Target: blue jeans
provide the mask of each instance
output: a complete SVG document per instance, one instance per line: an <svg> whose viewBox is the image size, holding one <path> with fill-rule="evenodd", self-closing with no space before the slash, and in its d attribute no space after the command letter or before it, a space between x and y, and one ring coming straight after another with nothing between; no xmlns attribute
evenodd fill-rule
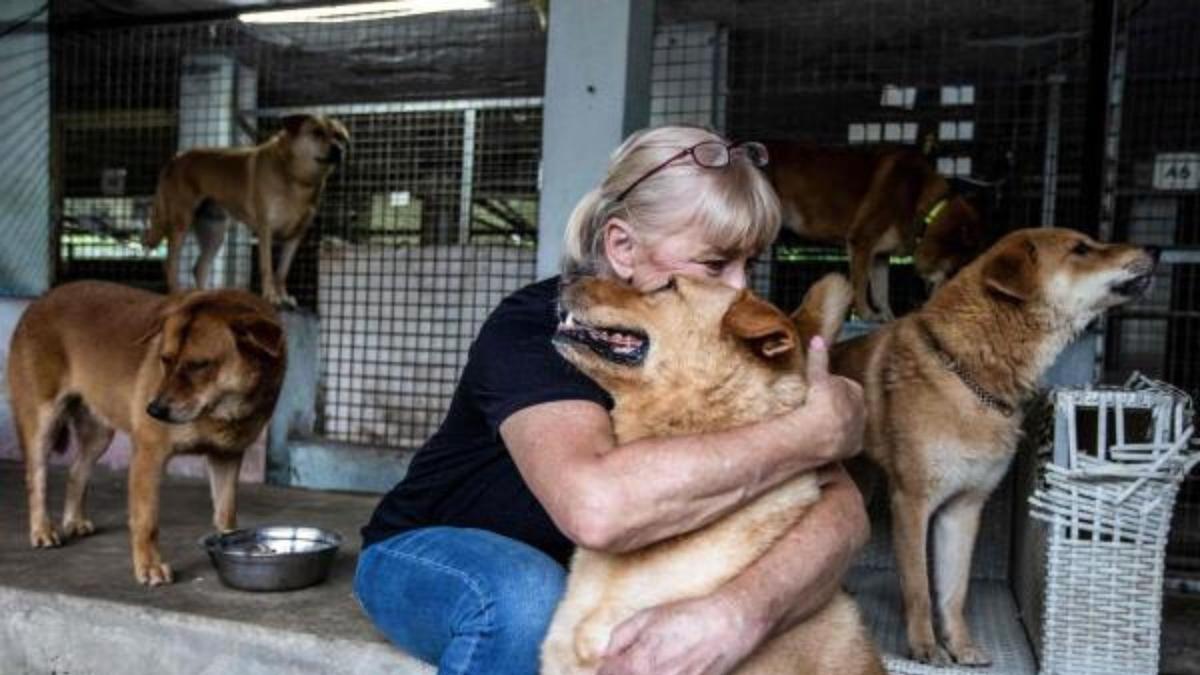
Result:
<svg viewBox="0 0 1200 675"><path fill-rule="evenodd" d="M354 592L371 621L395 644L416 657L437 665L439 675L479 674L496 675L534 675L538 672L540 647L556 607L565 589L565 569L547 555L521 542L484 530L444 527L430 527L405 532L372 545L360 554L354 584Z"/></svg>

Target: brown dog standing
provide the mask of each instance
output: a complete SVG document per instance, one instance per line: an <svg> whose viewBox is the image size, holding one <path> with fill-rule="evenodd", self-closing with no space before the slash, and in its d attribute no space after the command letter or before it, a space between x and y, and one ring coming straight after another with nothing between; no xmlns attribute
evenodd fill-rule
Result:
<svg viewBox="0 0 1200 675"><path fill-rule="evenodd" d="M886 320L893 318L888 298L888 256L895 253L913 255L915 269L920 276L935 287L981 252L985 245L984 227L976 210L967 200L953 192L949 184L916 149L899 147L868 149L824 147L801 142L767 142L770 161L766 170L779 197L788 227L807 240L847 247L856 313L862 318Z"/></svg>
<svg viewBox="0 0 1200 675"><path fill-rule="evenodd" d="M862 383L867 403L866 455L887 474L893 522L892 535L900 574L908 640L913 656L922 661L983 666L990 657L974 642L964 617L972 554L983 504L1004 476L1016 452L1022 424L1021 407L1063 348L1104 310L1136 297L1148 287L1156 261L1154 252L1124 244L1101 244L1072 229L1024 229L1011 233L943 285L922 308L865 336L838 344L833 351L833 371ZM934 636L929 579L931 570L939 599L944 650ZM927 542L933 538L933 571L927 559Z"/></svg>
<svg viewBox="0 0 1200 675"><path fill-rule="evenodd" d="M256 296L241 290L203 291L168 297L106 282L78 282L58 287L30 305L18 323L12 339L7 372L14 418L25 459L31 545L35 547L59 546L63 537L90 535L94 529L84 513L84 497L90 472L118 429L129 434L134 445L129 470L129 522L134 570L137 580L150 586L170 582L172 574L157 548L159 488L167 460L175 453L206 453L210 469L215 526L222 531L235 528L235 488L244 450L257 438L272 413L285 370L285 339L273 307ZM70 468L61 534L53 527L46 510L46 453L64 450L68 432L76 438L79 451Z"/></svg>
<svg viewBox="0 0 1200 675"><path fill-rule="evenodd" d="M165 237L169 243L165 268L169 290L177 292L179 257L186 234L194 225L201 252L194 268L196 288L205 289L212 261L223 242L228 224L224 213L212 215L213 206L245 223L256 234L263 296L275 306L296 304L286 291L286 278L296 251L317 210L326 179L345 154L350 134L339 121L321 116L295 115L284 118L284 128L261 145L247 148L196 148L178 154L161 171L152 209L150 226L142 241L147 248L155 248ZM272 243L277 240L282 244L278 266L272 266Z"/></svg>

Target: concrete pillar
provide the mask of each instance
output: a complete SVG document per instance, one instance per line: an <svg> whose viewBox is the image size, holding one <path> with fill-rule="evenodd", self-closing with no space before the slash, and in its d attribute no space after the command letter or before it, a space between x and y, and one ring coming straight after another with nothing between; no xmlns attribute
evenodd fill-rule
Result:
<svg viewBox="0 0 1200 675"><path fill-rule="evenodd" d="M214 53L195 53L185 55L181 66L180 83L178 143L179 151L197 147L223 147L255 144L256 138L256 72L227 55ZM231 220L224 246L215 260L209 279L210 288L231 287L248 288L250 284L252 252L248 245L252 240L250 231ZM190 235L186 241L180 268L180 281L184 288L193 286L192 270L198 251L195 239Z"/></svg>
<svg viewBox="0 0 1200 675"><path fill-rule="evenodd" d="M50 170L50 105L49 48L46 27L48 16L41 0L10 0L0 5L0 30L7 33L0 41L0 157L6 158L0 165L0 232L4 232L4 243L0 248L0 295L37 295L47 290L51 279L52 244Z"/></svg>
<svg viewBox="0 0 1200 675"><path fill-rule="evenodd" d="M537 265L538 279L559 273L563 233L571 210L582 196L602 179L609 155L629 133L648 124L654 7L653 0L555 0L550 15L543 120L542 158Z"/></svg>

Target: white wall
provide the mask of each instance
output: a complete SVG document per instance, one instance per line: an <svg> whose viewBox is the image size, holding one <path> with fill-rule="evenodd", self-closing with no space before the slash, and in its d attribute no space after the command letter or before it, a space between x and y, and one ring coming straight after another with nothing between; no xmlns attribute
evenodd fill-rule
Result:
<svg viewBox="0 0 1200 675"><path fill-rule="evenodd" d="M43 4L41 0L9 0L0 4L0 28L15 30L0 40L0 192L0 232L3 236L3 244L0 248L0 294L19 295L35 295L47 289L50 278L50 241L49 120L50 102L48 37L45 32L47 14L43 12L20 28L16 28L14 22L27 18Z"/></svg>
<svg viewBox="0 0 1200 675"><path fill-rule="evenodd" d="M433 433L443 418L470 345L485 318L505 296L532 281L534 252L524 248L449 245L410 247L355 245L326 240L321 247L318 314L320 319L324 430L329 438L399 447L418 447Z"/></svg>

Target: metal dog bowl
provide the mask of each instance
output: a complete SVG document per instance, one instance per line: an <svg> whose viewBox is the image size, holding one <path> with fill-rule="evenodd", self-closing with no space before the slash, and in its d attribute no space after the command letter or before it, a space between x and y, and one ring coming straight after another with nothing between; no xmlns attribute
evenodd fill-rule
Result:
<svg viewBox="0 0 1200 675"><path fill-rule="evenodd" d="M253 591L275 591L294 590L319 583L327 577L342 540L338 533L313 527L267 526L212 534L203 538L200 543L207 552L222 582L234 588Z"/></svg>

